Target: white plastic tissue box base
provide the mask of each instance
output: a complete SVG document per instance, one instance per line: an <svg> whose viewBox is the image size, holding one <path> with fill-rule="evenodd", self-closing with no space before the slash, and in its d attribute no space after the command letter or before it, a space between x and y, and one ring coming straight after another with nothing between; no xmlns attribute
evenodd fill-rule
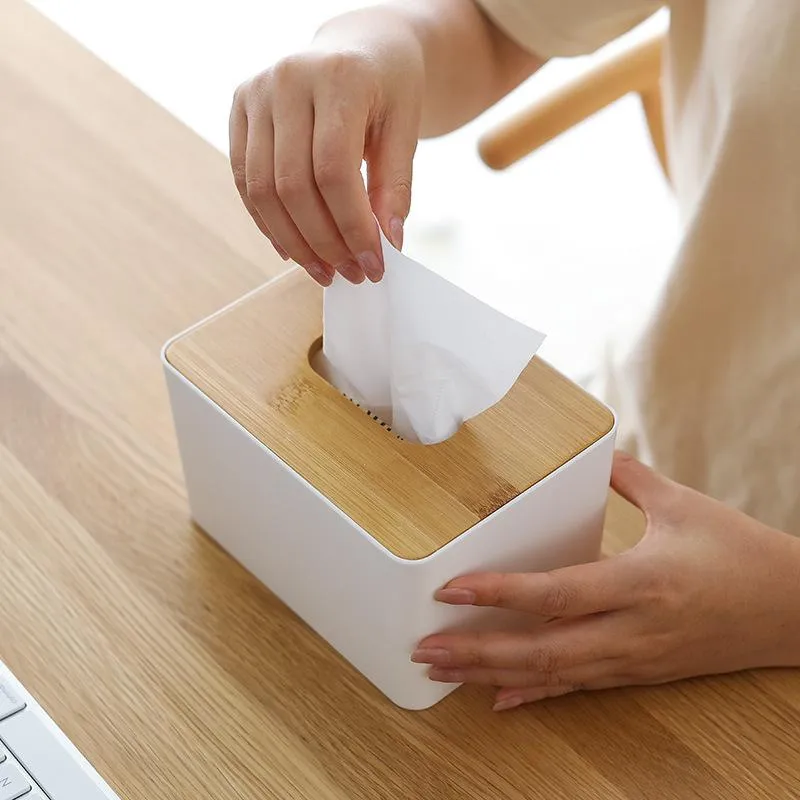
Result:
<svg viewBox="0 0 800 800"><path fill-rule="evenodd" d="M379 284L352 287L338 280L325 294L298 267L181 334L164 348L163 358L191 509L194 520L393 702L408 709L428 708L456 687L428 680L425 666L410 662L410 654L422 637L445 630L507 627L508 612L468 606L448 606L434 601L434 591L456 576L478 571L541 571L598 557L614 442L614 414L546 364L532 357L542 335L511 321L386 246L387 277ZM346 383L341 390L388 419L402 436L430 443L450 436L463 421L499 399L528 365L507 398L442 444L422 447L386 433L314 372L308 358L319 342L323 301L326 315L324 345ZM255 632L254 644L269 658L269 643ZM363 702L364 685L354 695L354 703ZM288 616L281 624L300 624Z"/></svg>
<svg viewBox="0 0 800 800"><path fill-rule="evenodd" d="M498 402L510 389L545 339L543 334L499 312L417 262L400 253L382 236L385 276L379 283L353 285L338 275L324 294L324 350L327 378L345 394L385 422L403 439L428 444L440 442L452 436L463 423Z"/></svg>

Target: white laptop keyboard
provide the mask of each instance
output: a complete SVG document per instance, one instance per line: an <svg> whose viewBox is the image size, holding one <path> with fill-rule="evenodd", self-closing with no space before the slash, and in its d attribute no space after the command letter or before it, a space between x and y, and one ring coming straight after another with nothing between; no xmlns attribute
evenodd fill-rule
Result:
<svg viewBox="0 0 800 800"><path fill-rule="evenodd" d="M0 661L0 800L105 800L119 800L101 778L4 665Z"/></svg>

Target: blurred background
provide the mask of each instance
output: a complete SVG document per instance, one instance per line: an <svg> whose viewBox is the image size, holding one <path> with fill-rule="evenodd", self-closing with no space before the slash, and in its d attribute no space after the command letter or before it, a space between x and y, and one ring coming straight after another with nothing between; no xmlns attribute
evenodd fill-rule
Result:
<svg viewBox="0 0 800 800"><path fill-rule="evenodd" d="M677 219L673 201L653 150L638 99L629 96L501 174L484 167L477 154L476 143L482 132L589 65L593 57L555 62L467 127L440 139L421 142L415 164L414 200L407 228L405 252L495 306L548 334L540 353L573 378L582 381L592 375L610 342L624 343L645 317L667 270L676 242ZM227 119L234 87L279 58L304 46L325 18L370 3L359 0L209 0L203 3L165 0L34 0L32 4L218 149L227 153ZM634 38L667 22L660 14L629 35Z"/></svg>

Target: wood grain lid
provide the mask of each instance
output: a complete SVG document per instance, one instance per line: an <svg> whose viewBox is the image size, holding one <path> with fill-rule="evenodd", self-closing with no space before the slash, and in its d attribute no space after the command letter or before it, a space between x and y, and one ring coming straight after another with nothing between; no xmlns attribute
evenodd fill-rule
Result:
<svg viewBox="0 0 800 800"><path fill-rule="evenodd" d="M322 338L322 290L297 268L251 294L177 338L167 349L166 361L380 543L401 558L418 559L430 555L610 432L614 417L607 408L540 359L533 359L503 401L467 423L450 439L437 445L419 445L402 440L381 426L312 369L309 357Z"/></svg>

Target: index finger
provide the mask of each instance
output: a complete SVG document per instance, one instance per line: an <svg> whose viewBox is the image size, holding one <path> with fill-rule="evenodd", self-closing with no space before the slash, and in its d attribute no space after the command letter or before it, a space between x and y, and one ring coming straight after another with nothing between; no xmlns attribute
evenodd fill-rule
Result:
<svg viewBox="0 0 800 800"><path fill-rule="evenodd" d="M629 557L624 555L593 563L579 565L541 573L480 573L457 578L435 593L435 599L448 604L489 606L525 612L551 618L575 617L623 608L632 604L635 589L640 581Z"/></svg>
<svg viewBox="0 0 800 800"><path fill-rule="evenodd" d="M315 109L316 119L313 138L312 157L315 181L342 238L359 265L366 273L380 275L383 271L383 258L376 220L371 209L361 170L364 153L364 134L367 124L367 109L359 107L351 108L337 98L322 97L317 100Z"/></svg>

